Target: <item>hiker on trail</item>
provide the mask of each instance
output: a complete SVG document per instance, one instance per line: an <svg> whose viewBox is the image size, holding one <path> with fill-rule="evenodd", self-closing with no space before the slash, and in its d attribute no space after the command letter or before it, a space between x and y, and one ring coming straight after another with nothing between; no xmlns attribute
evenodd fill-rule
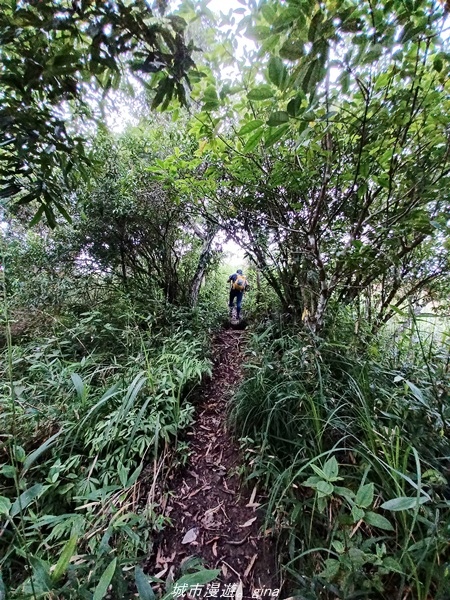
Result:
<svg viewBox="0 0 450 600"><path fill-rule="evenodd" d="M243 295L245 291L248 291L249 285L247 279L240 268L228 278L227 283L231 283L229 301L230 319L232 316L234 301L236 297L237 319L240 320L240 314Z"/></svg>

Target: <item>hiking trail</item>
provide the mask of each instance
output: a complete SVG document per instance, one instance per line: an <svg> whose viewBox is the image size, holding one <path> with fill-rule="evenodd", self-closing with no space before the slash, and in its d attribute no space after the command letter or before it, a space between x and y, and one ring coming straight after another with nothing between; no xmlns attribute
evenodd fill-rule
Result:
<svg viewBox="0 0 450 600"><path fill-rule="evenodd" d="M180 576L180 565L190 557L195 556L201 560L205 568L220 570L220 575L214 582L203 586L202 593L186 592L183 598L255 598L259 590L266 591L265 598L269 597L269 591L279 588L275 556L275 542L270 536L271 531L262 531L263 517L260 507L264 500L255 484L245 487L238 473L242 460L238 447L227 428L227 406L242 377L243 348L245 332L237 330L221 330L213 341L213 370L211 379L202 385L196 404L196 419L185 437L189 440L190 455L186 465L177 469L168 479L162 505L159 509L172 525L166 525L155 541L152 553L145 564L145 570L149 575L165 579L169 576L176 581Z"/></svg>

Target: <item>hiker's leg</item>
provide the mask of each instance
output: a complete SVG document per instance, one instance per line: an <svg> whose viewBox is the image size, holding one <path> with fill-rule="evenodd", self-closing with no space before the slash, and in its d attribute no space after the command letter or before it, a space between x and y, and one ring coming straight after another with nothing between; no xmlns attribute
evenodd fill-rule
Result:
<svg viewBox="0 0 450 600"><path fill-rule="evenodd" d="M236 295L235 292L237 291L233 289L230 290L229 301L229 308L232 309L233 307L234 299Z"/></svg>
<svg viewBox="0 0 450 600"><path fill-rule="evenodd" d="M240 315L241 307L243 297L243 293L242 291L237 293L237 317L239 320Z"/></svg>
<svg viewBox="0 0 450 600"><path fill-rule="evenodd" d="M237 295L237 291L233 289L230 290L229 307L229 313L230 319L231 319L233 315L233 311L234 299Z"/></svg>

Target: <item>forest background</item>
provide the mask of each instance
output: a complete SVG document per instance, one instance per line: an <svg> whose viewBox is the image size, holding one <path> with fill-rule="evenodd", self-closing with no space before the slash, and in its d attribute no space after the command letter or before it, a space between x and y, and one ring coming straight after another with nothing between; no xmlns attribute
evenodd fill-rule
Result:
<svg viewBox="0 0 450 600"><path fill-rule="evenodd" d="M154 489L164 486L169 472L186 462L190 449L182 434L193 422L195 387L211 373L211 340L226 312L226 278L238 265L224 264L223 248L229 239L242 248L253 289L245 304L249 332L244 380L231 403L228 419L242 450L244 476L257 479L267 492L266 525L276 533L280 573L289 595L300 598L448 598L450 513L448 280L450 139L448 5L432 0L291 0L239 1L242 6L216 16L204 2L185 1L169 15L163 2L152 7L143 1L0 1L0 168L2 207L2 353L0 469L0 598L155 598L155 588L170 598L173 581L156 582L141 568L156 535L168 525L156 496L147 502L138 496L141 472L152 469ZM210 581L217 573L193 562L177 581ZM110 119L124 105L135 123L115 133ZM254 41L243 48L239 35Z"/></svg>

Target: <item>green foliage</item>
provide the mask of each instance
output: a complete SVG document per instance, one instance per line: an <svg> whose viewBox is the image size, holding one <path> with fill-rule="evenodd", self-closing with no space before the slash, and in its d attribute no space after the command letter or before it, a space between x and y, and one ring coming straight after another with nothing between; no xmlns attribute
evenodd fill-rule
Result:
<svg viewBox="0 0 450 600"><path fill-rule="evenodd" d="M268 491L267 521L284 539L284 566L297 593L307 598L326 597L369 597L390 598L394 591L410 589L414 598L444 598L449 576L445 570L447 530L450 524L447 457L450 450L448 439L448 376L445 337L422 354L417 354L415 345L409 345L411 337L418 336L422 345L428 331L414 326L397 326L398 346L393 346L388 331L382 331L378 339L371 337L370 348L361 344L362 330L356 334L347 324L346 310L341 309L336 329L328 332L327 341L314 338L294 327L268 324L254 334L245 368L247 375L232 407L231 418L251 465L248 475L262 480ZM403 343L410 349L398 356ZM356 345L358 353L350 349Z"/></svg>
<svg viewBox="0 0 450 600"><path fill-rule="evenodd" d="M449 50L445 27L445 6L430 0L377 2L270 0L221 15L221 25L232 26L259 44L236 62L231 32L204 27L215 19L205 4L184 3L178 17L156 17L145 2L0 2L1 75L1 195L14 206L2 236L6 334L0 400L5 442L0 448L1 596L7 584L12 598L132 598L154 598L153 581L138 565L167 519L161 515L155 493L171 466L187 461L187 445L178 438L194 418L190 392L211 369L205 354L211 334L226 306L227 290L214 237L220 228L247 252L252 290L245 298L245 310L261 323L253 335L245 381L230 414L253 471L269 491L267 521L280 536L285 570L301 598L446 598L448 583L448 484L449 428L448 331L416 316L418 305L448 297L449 121ZM103 131L90 145L80 119L95 114L93 98L118 88L122 76L132 72L149 92L151 107L168 108L174 97L183 105L194 43L184 43L185 18L205 46L203 72L191 73L193 109L189 117L177 111L115 137ZM18 222L57 224L56 210L68 221L67 204L74 222L52 235L41 225L30 235ZM218 574L189 561L181 582L208 581ZM142 472L154 474L145 501L138 492ZM168 580L163 598L170 598L173 586Z"/></svg>
<svg viewBox="0 0 450 600"><path fill-rule="evenodd" d="M166 524L155 499L144 503L139 496L139 475L147 464L157 475L151 486L162 485L168 468L186 459L184 443L177 444L178 434L192 422L193 408L188 396L205 374L210 374L210 362L204 358L208 333L199 334L202 323L195 314L190 317L188 311L170 314L170 327L150 316L141 330L142 317L124 302L122 306L117 302L107 310L88 313L68 327L55 326L52 335L9 347L11 375L3 373L0 403L7 443L1 450L0 476L2 484L0 508L3 518L3 549L1 558L3 578L12 598L35 598L52 592L62 598L103 597L110 584L120 598L133 597L134 581L128 567L146 556L152 543L152 532L158 531ZM162 450L173 447L169 460ZM190 318L192 330L185 328Z"/></svg>
<svg viewBox="0 0 450 600"><path fill-rule="evenodd" d="M179 144L188 153L192 148L192 140L181 136L175 127L163 128L159 125L152 130L134 128L117 138L104 134L97 136L92 153L96 164L86 171L86 181L77 189L78 208L72 213L73 223L60 225L54 233L41 226L37 233L29 233L13 219L9 219L10 226L5 235L7 243L5 257L11 266L7 272L9 292L15 294L17 303L37 310L45 305L55 316L71 303L81 310L80 299L84 295L86 311L98 302L104 289L118 284L143 305L150 299L177 305L196 304L192 299L195 277L200 281L205 274L212 272L220 254L214 242L216 230L209 227L193 208L189 213L182 198L156 181L151 170L172 152L180 156ZM73 279L78 279L77 289L73 285Z"/></svg>
<svg viewBox="0 0 450 600"><path fill-rule="evenodd" d="M283 303L283 310L301 318L312 331L321 330L332 301L352 303L378 289L371 316L375 330L394 314L391 305L402 307L408 299L435 295L448 271L448 254L441 243L449 236L447 222L435 223L448 208L448 110L443 109L448 99L449 55L443 8L430 1L405 6L403 2L391 1L388 7L352 2L328 2L324 4L270 1L256 7L249 3L251 14L244 15L237 29L259 43L251 59L238 61L240 81L223 81L211 73L208 79L208 92L223 100L217 107L204 105L191 130L200 137L206 172L219 186L196 178L197 164L192 169L191 186L196 186L207 213L243 245ZM240 93L227 93L235 84Z"/></svg>
<svg viewBox="0 0 450 600"><path fill-rule="evenodd" d="M144 1L131 5L121 0L105 3L39 1L24 4L2 0L0 12L0 41L3 68L0 80L0 96L2 100L0 119L3 136L0 144L1 176L1 198L15 198L19 204L27 204L36 198L40 203L34 220L38 221L44 214L50 226L56 225L55 210L68 217L61 194L72 186L74 173L83 169L88 161L84 137L66 125L67 110L87 116L92 113L92 102L88 101L89 92L99 89L105 93L119 86L124 65L144 78L147 86L157 89L152 106L166 105L176 97L182 104L186 103L187 72L194 64L190 56L195 46L185 44L183 33L187 23L180 16L161 17L154 13Z"/></svg>
<svg viewBox="0 0 450 600"><path fill-rule="evenodd" d="M79 195L84 210L77 220L74 247L94 260L102 270L120 278L124 287L141 295L155 295L158 289L161 297L170 303L186 303L189 295L191 281L195 269L199 243L186 217L186 210L177 197L170 196L154 179L149 171L164 151L160 139L166 137L174 144L176 139L170 140L171 135L164 136L160 129L150 135L132 131L116 141L110 138L100 139L96 150L97 160L102 163L101 168L92 172L90 184L85 190L80 190Z"/></svg>

